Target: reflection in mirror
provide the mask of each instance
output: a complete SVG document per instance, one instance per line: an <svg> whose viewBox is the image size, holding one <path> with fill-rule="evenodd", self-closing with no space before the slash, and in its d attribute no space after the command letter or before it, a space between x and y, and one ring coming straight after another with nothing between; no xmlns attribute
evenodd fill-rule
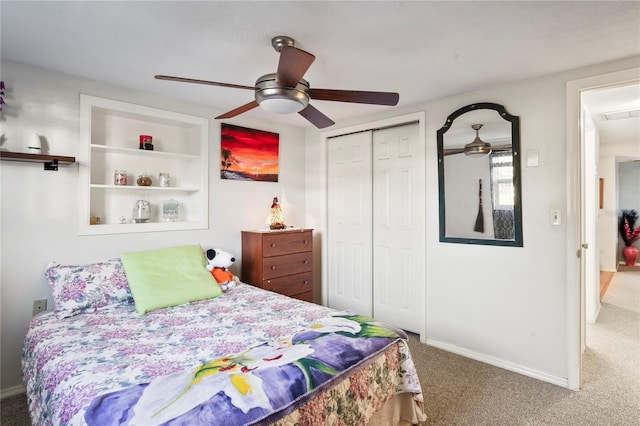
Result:
<svg viewBox="0 0 640 426"><path fill-rule="evenodd" d="M512 246L522 247L522 229L520 185L519 117L510 115L503 106L491 103L477 103L460 108L448 117L444 126L438 130L438 158L440 213L440 241L444 242Z"/></svg>

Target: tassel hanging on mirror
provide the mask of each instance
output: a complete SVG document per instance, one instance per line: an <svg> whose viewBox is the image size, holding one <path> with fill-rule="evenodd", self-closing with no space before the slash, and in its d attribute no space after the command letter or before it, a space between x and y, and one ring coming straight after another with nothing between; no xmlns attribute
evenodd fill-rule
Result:
<svg viewBox="0 0 640 426"><path fill-rule="evenodd" d="M479 232L484 233L484 222L482 202L482 179L479 179L479 208L474 228L472 229L476 232Z"/></svg>

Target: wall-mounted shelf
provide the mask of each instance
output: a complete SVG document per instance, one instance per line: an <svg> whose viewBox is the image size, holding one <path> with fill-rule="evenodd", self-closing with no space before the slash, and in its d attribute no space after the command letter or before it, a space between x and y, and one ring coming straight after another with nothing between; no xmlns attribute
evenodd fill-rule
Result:
<svg viewBox="0 0 640 426"><path fill-rule="evenodd" d="M76 162L75 157L67 156L38 154L4 151L0 151L0 160L44 163L44 170L48 170L57 171L59 163L60 164L68 165Z"/></svg>

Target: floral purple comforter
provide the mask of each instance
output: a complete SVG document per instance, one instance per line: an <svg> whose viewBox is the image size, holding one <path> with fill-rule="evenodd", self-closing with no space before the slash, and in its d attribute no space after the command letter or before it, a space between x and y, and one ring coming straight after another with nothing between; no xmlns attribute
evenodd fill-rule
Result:
<svg viewBox="0 0 640 426"><path fill-rule="evenodd" d="M133 304L108 306L95 313L83 314L60 320L50 313L34 319L26 335L23 357L23 370L32 421L40 425L75 424L196 424L198 412L209 410L233 425L274 420L296 408L292 402L306 402L314 389L321 390L336 380L339 370L352 368L386 347L395 339L391 336L369 336L366 342L377 342L349 366L330 354L340 345L363 345L356 342L354 333L387 333L368 320L244 285L239 286L218 298L155 311L143 316L137 313ZM407 350L402 362L396 392L422 393L415 369ZM223 404L229 412L229 416L219 416ZM288 383L283 380L284 375L293 380ZM313 355L324 352L324 358Z"/></svg>

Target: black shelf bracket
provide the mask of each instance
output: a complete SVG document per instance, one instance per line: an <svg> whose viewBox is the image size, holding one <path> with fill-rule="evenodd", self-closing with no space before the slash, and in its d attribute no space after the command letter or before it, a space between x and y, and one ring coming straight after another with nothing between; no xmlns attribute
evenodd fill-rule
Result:
<svg viewBox="0 0 640 426"><path fill-rule="evenodd" d="M53 159L52 161L48 162L44 162L44 170L51 171L58 171L58 159Z"/></svg>

